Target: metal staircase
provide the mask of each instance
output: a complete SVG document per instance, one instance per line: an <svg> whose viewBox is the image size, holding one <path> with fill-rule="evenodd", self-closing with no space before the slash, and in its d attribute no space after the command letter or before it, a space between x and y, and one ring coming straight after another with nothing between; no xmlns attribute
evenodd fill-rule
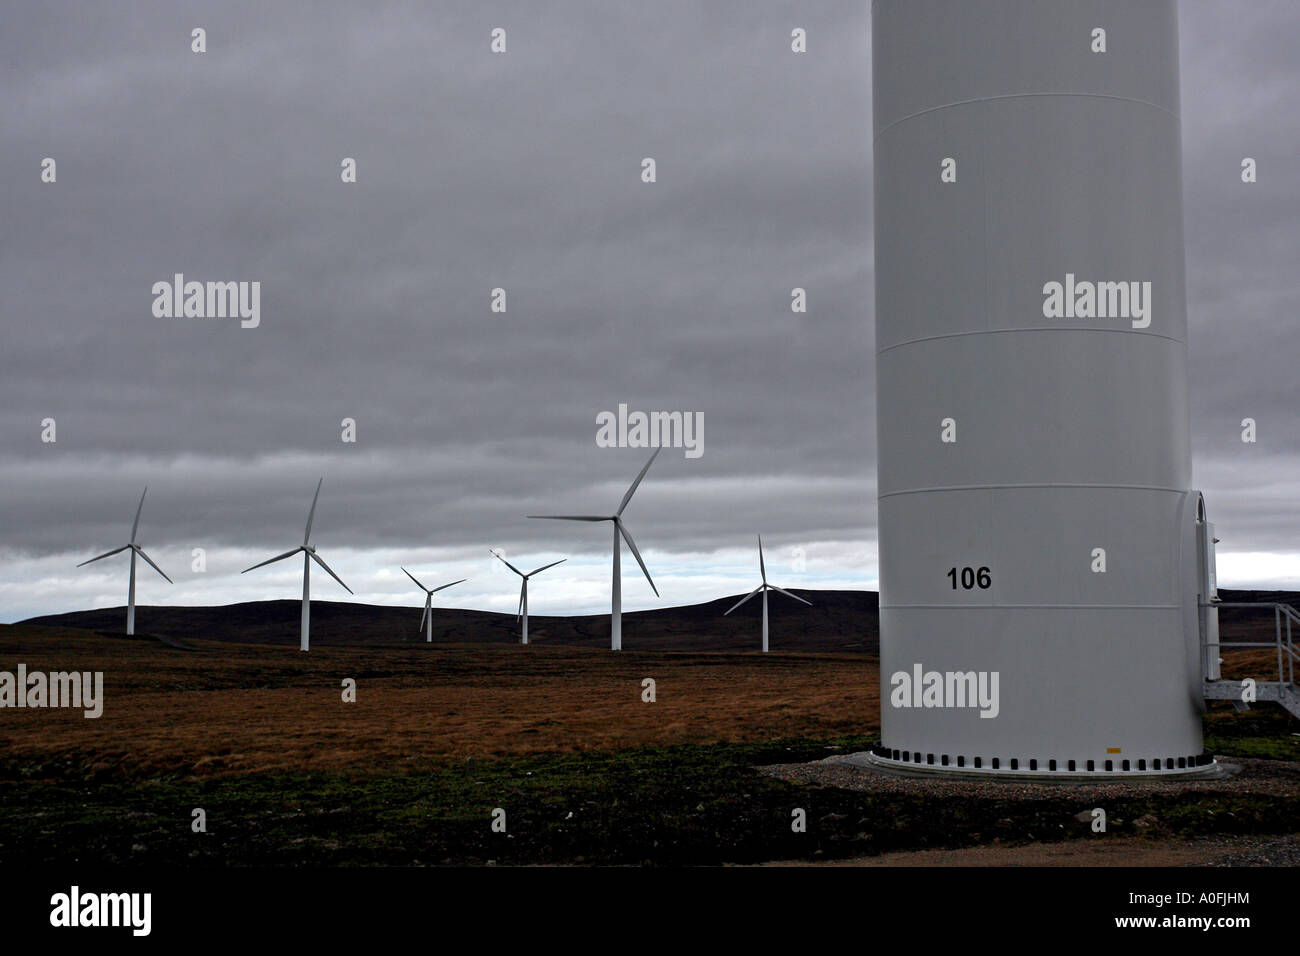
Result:
<svg viewBox="0 0 1300 956"><path fill-rule="evenodd" d="M1247 710L1250 702L1275 701L1300 718L1300 691L1295 682L1295 665L1300 656L1293 639L1293 624L1300 625L1300 612L1289 605L1277 603L1214 603L1200 605L1202 612L1204 695L1206 699L1232 701L1238 710ZM1235 608L1272 609L1275 617L1275 642L1222 642L1218 641L1217 622L1207 628L1203 622L1212 614L1216 618L1218 608ZM1276 648L1276 680L1260 680L1254 677L1253 700L1246 693L1248 685L1242 680L1222 680L1219 673L1219 648Z"/></svg>

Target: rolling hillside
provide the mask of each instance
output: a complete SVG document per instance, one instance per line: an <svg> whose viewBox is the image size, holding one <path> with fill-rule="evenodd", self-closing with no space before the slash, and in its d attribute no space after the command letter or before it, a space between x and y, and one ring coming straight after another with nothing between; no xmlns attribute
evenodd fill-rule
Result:
<svg viewBox="0 0 1300 956"><path fill-rule="evenodd" d="M814 604L811 608L774 594L770 599L771 650L878 653L878 593L867 591L796 591ZM625 649L670 651L756 650L759 645L761 604L756 598L728 617L722 613L740 598L738 594L703 604L623 613ZM300 601L284 600L211 607L142 606L137 609L137 632L174 640L201 639L243 643L297 645L300 617ZM418 643L421 608L312 601L312 646ZM438 643L512 643L518 640L518 625L512 615L483 611L434 608L434 640ZM530 642L556 646L607 647L610 621L607 614L584 616L530 616ZM1270 610L1226 609L1219 612L1224 641L1273 641L1273 615ZM81 628L116 633L122 630L126 610L116 607L36 617L22 623ZM1223 590L1219 593L1224 602L1281 602L1300 607L1300 592Z"/></svg>
<svg viewBox="0 0 1300 956"><path fill-rule="evenodd" d="M814 604L811 608L775 594L768 599L772 651L838 651L875 653L878 649L877 594L858 591L809 591L790 589ZM741 595L697 605L623 613L623 637L626 650L758 650L760 643L761 602L756 598L728 617L723 614ZM245 643L297 645L300 623L300 600L284 600L211 607L138 606L136 632L177 640L200 639ZM311 646L424 642L423 632L418 631L422 608L383 606L312 600ZM519 640L519 627L513 615L482 611L434 608L434 643L513 643ZM560 646L608 647L609 615L558 617L532 614L529 619L530 643ZM36 617L21 623L122 632L126 609L117 607Z"/></svg>

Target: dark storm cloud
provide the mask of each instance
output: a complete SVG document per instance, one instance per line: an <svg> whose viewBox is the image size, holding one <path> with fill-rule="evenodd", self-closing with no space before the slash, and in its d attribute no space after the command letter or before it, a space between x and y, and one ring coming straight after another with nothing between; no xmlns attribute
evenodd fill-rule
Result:
<svg viewBox="0 0 1300 956"><path fill-rule="evenodd" d="M605 537L522 520L526 512L613 509L644 454L595 448L595 414L618 406L704 412L704 457L664 452L631 508L641 548L705 563L715 547L746 548L755 528L856 562L836 570L863 586L874 577L874 467L869 4L695 4L235 4L29 5L6 14L0 53L5 229L0 244L4 342L0 363L4 574L15 585L42 574L32 562L119 543L142 485L151 484L145 527L160 545L278 551L294 543L317 477L324 473L321 534L352 549L557 547L601 554ZM1182 13L1184 162L1195 451L1222 537L1246 550L1292 550L1300 522L1294 487L1296 442L1293 380L1297 182L1285 165L1294 154L1297 16L1291 5L1187 3ZM245 330L232 321L154 318L150 286L179 272L194 280L260 280L262 327ZM1236 173L1243 154L1260 159L1261 183L1244 188ZM1237 422L1249 414L1261 422L1258 446L1240 446ZM77 592L61 591L27 613L77 605ZM58 159L58 185L38 183L41 157ZM209 601L234 600L233 584L213 575ZM489 30L508 29L509 53L489 54ZM790 54L789 31L807 28L810 53ZM39 421L58 419L58 445L40 444ZM359 183L339 183L342 157L358 159ZM189 52L191 27L207 28L209 53ZM793 286L808 289L808 315L790 313ZM506 287L510 311L490 313L489 291ZM338 441L343 417L358 420L357 445ZM659 182L639 183L643 156L657 159Z"/></svg>

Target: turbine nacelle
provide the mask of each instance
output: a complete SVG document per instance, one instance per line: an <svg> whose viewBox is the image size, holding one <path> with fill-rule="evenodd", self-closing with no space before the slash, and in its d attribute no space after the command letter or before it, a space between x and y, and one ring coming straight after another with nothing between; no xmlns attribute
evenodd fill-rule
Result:
<svg viewBox="0 0 1300 956"><path fill-rule="evenodd" d="M566 562L567 558L553 562L535 569L525 574L509 562L497 552L490 550L489 553L496 557L512 571L525 580L541 572L557 565Z"/></svg>

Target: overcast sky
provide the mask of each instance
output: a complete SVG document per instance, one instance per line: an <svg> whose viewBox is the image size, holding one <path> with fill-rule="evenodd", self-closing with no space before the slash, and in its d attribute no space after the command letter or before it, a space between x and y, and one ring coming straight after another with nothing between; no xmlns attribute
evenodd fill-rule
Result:
<svg viewBox="0 0 1300 956"><path fill-rule="evenodd" d="M754 532L763 531L774 583L802 588L876 587L870 12L868 3L169 3L53 3L8 7L0 34L0 329L0 620L125 602L126 555L77 570L76 562L126 543L139 492L149 485L139 539L176 584L141 568L140 604L212 604L296 596L302 567L293 561L240 576L240 569L299 544L316 480L325 478L312 541L363 602L420 604L400 564L435 582L471 580L438 596L446 605L514 611L518 585L487 554L492 546L529 568L569 556L529 589L535 613L583 613L608 609L610 526L528 521L526 513L612 513L648 453L596 447L596 414L619 407L703 413L703 455L663 452L624 515L663 596L657 600L625 553L625 608L683 604L748 590L758 582ZM1300 3L1187 0L1181 6L1183 151L1195 474L1218 528L1220 585L1300 587L1300 326L1300 124ZM189 280L261 281L261 322L154 317L152 286L180 272ZM315 575L315 597L348 599L331 580ZM1259 183L1240 183L1241 157L1258 159ZM1239 421L1257 418L1259 442L1242 444ZM807 29L809 53L790 52L792 28ZM790 312L794 286L808 289L808 313ZM357 159L358 183L341 183L342 158ZM191 29L206 28L207 53L191 53ZM57 183L40 182L42 158L56 158ZM507 53L489 51L494 27L506 29ZM494 287L507 289L507 312L489 310ZM656 159L657 183L641 182L642 158ZM356 419L357 442L340 441L342 419ZM206 572L191 571L192 548L206 549ZM57 442L41 442L44 418L57 421Z"/></svg>

